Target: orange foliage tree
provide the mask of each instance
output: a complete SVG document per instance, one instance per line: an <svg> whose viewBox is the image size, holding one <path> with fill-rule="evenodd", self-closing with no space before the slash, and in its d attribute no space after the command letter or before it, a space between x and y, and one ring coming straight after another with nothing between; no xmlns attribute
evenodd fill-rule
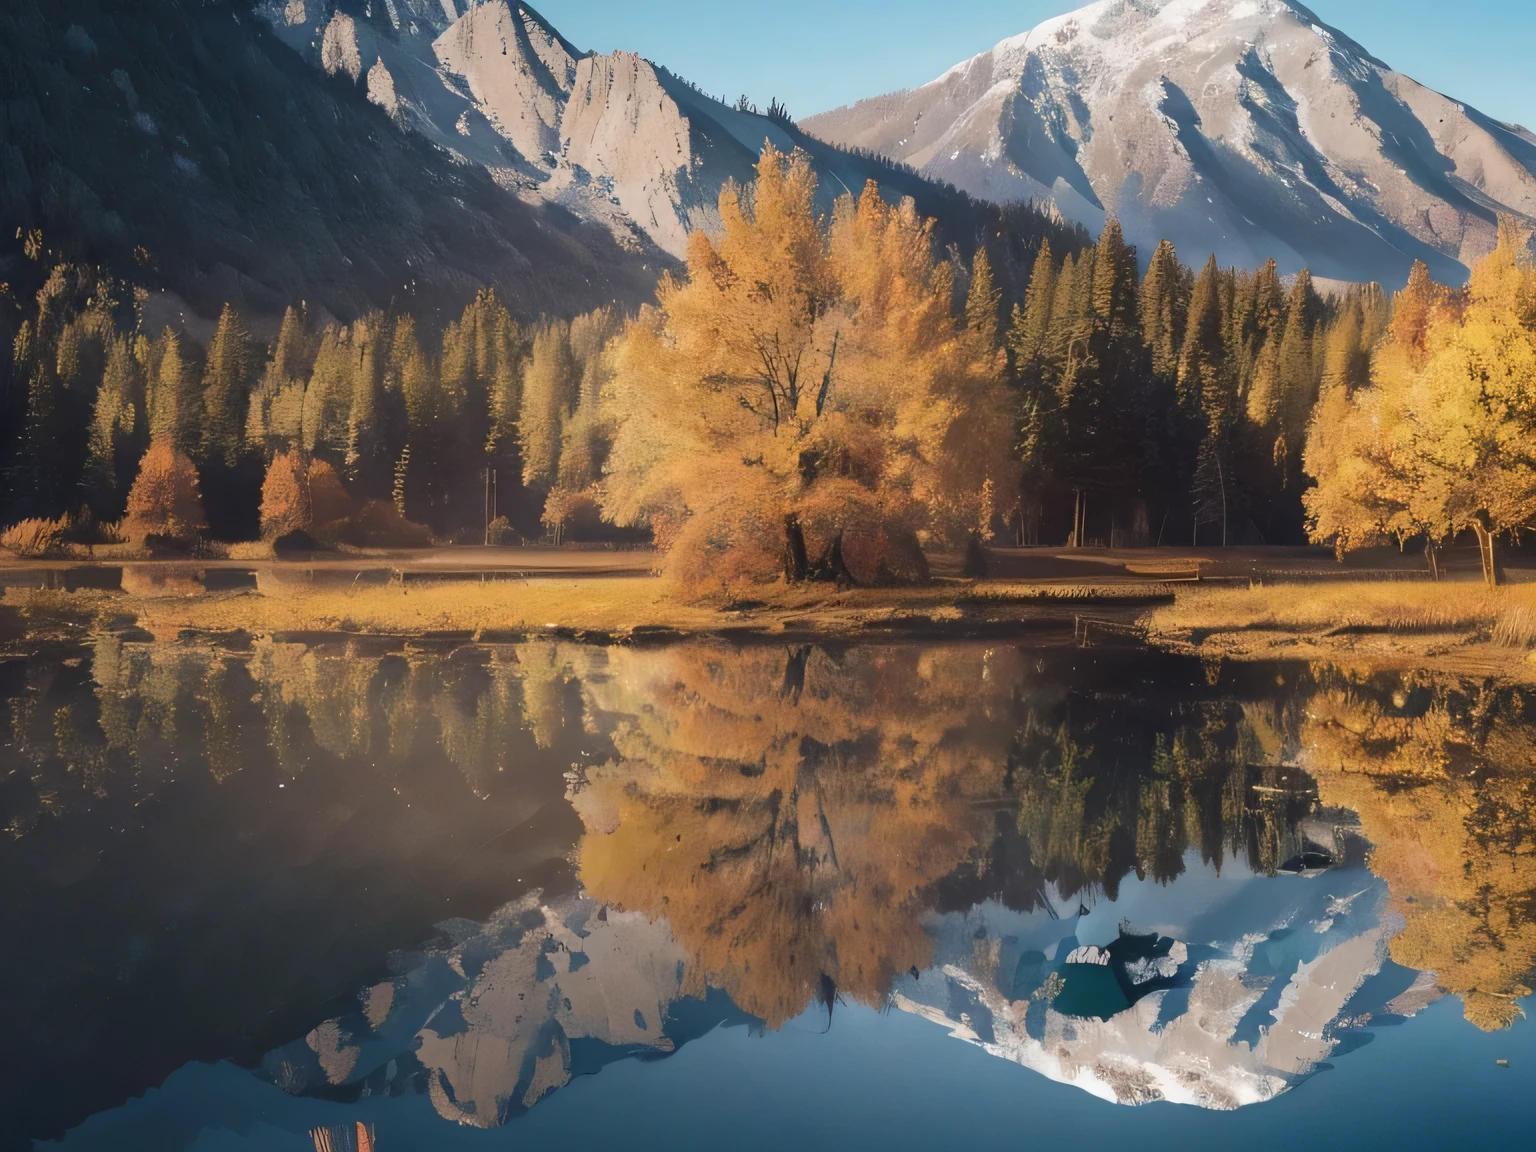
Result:
<svg viewBox="0 0 1536 1152"><path fill-rule="evenodd" d="M297 450L290 450L275 457L268 469L263 485L260 520L263 537L270 540L294 531L310 532L330 528L334 534L354 515L354 503L332 465L328 461L314 459L308 460Z"/></svg>
<svg viewBox="0 0 1536 1152"><path fill-rule="evenodd" d="M616 430L601 498L609 520L653 528L671 571L693 587L711 591L786 576L793 581L821 575L861 583L926 575L921 546L957 547L973 532L990 532L993 491L1010 491L1012 422L1008 415L993 313L987 340L978 339L955 312L951 267L936 256L931 222L920 218L909 201L893 208L871 184L858 199L843 197L828 223L815 210L816 177L805 155L786 156L765 148L751 187L726 186L719 199L723 229L718 243L699 231L690 238L686 276L664 279L657 302L626 330L608 405Z"/></svg>
<svg viewBox="0 0 1536 1152"><path fill-rule="evenodd" d="M174 448L169 441L162 439L153 442L141 461L138 474L127 500L127 523L130 531L137 535L155 535L183 541L190 539L206 526L196 469L188 457Z"/></svg>
<svg viewBox="0 0 1536 1152"><path fill-rule="evenodd" d="M292 532L309 530L314 520L306 467L301 455L294 449L275 457L268 468L263 484L260 523L263 537L269 540Z"/></svg>

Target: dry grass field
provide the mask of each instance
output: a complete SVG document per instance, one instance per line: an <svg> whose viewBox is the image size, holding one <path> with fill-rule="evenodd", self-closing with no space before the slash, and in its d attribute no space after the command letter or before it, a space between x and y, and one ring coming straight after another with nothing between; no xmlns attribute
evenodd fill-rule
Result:
<svg viewBox="0 0 1536 1152"><path fill-rule="evenodd" d="M1373 666L1431 666L1468 673L1533 678L1536 668L1529 660L1536 642L1536 585L1522 584L1491 590L1478 582L1369 582L1363 581L1236 588L1181 588L1174 603L1153 608L1142 617L1151 641L1164 646L1233 659L1320 658Z"/></svg>

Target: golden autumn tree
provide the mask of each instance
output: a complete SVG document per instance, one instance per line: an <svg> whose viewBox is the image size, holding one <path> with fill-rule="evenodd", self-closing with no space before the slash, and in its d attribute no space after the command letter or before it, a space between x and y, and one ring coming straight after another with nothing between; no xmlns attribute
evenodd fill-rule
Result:
<svg viewBox="0 0 1536 1152"><path fill-rule="evenodd" d="M1424 477L1413 493L1414 516L1429 525L1431 538L1446 539L1470 528L1478 538L1486 581L1492 585L1500 579L1494 551L1496 536L1536 524L1536 268L1528 249L1530 234L1508 219L1501 221L1498 248L1474 267L1462 315L1442 309L1428 326L1425 368L1412 379L1410 406L1416 426L1416 443Z"/></svg>
<svg viewBox="0 0 1536 1152"><path fill-rule="evenodd" d="M969 339L954 311L952 273L935 255L931 226L908 203L892 208L871 185L858 200L842 198L829 224L815 209L816 179L807 156L786 156L766 147L754 183L745 190L729 184L720 195L722 234L717 242L699 231L690 238L686 276L662 281L656 304L630 325L618 354L618 373L609 400L616 427L603 493L604 514L616 523L651 526L672 572L697 589L822 576L861 582L925 575L921 545L953 546L974 529L988 530L990 491L1004 489L1009 433L997 353Z"/></svg>
<svg viewBox="0 0 1536 1152"><path fill-rule="evenodd" d="M1505 220L1497 249L1477 264L1463 300L1429 283L1427 271L1416 269L1408 289L1398 299L1389 338L1376 354L1370 388L1328 390L1319 401L1309 436L1306 467L1318 484L1305 498L1311 537L1345 550L1421 534L1435 546L1469 530L1478 538L1486 582L1498 583L1495 538L1536 524L1536 269L1527 250L1529 235Z"/></svg>

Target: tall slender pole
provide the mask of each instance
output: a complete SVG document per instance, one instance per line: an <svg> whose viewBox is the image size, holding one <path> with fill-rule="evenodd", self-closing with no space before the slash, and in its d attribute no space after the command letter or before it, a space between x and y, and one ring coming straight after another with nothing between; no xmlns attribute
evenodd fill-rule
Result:
<svg viewBox="0 0 1536 1152"><path fill-rule="evenodd" d="M1227 499L1225 490L1224 473L1218 456L1217 461L1218 477L1221 488L1223 509L1223 548L1228 546L1227 534L1228 530Z"/></svg>
<svg viewBox="0 0 1536 1152"><path fill-rule="evenodd" d="M484 471L484 497L483 510L484 524L483 543L486 547L491 543L489 534L490 520L490 470L488 466Z"/></svg>

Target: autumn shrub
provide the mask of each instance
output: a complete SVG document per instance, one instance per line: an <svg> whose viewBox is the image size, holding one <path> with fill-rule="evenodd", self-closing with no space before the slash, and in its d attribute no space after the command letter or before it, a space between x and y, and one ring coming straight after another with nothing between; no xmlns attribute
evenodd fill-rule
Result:
<svg viewBox="0 0 1536 1152"><path fill-rule="evenodd" d="M263 539L269 541L296 531L307 531L314 522L306 465L301 455L294 450L276 456L269 466L263 483L260 516L260 528Z"/></svg>
<svg viewBox="0 0 1536 1152"><path fill-rule="evenodd" d="M487 529L487 543L498 546L508 545L516 543L517 535L510 522L506 516L499 516L490 523Z"/></svg>
<svg viewBox="0 0 1536 1152"><path fill-rule="evenodd" d="M322 460L311 460L307 472L307 480L312 521L312 530L317 537L323 539L334 538L343 528L343 523L354 513L354 503L332 465Z"/></svg>
<svg viewBox="0 0 1536 1152"><path fill-rule="evenodd" d="M23 520L0 532L0 548L22 558L40 558L62 554L66 548L66 535L71 527L68 515L56 519L34 518Z"/></svg>
<svg viewBox="0 0 1536 1152"><path fill-rule="evenodd" d="M547 497L541 521L549 530L557 545L562 543L567 533L574 530L595 528L601 518L595 493L590 489L574 491L556 486Z"/></svg>
<svg viewBox="0 0 1536 1152"><path fill-rule="evenodd" d="M336 526L336 541L358 547L387 548L428 548L432 542L431 530L423 525L406 520L390 500L368 500L356 513Z"/></svg>
<svg viewBox="0 0 1536 1152"><path fill-rule="evenodd" d="M131 539L155 539L166 542L191 543L206 526L197 473L191 460L164 439L153 443L142 459L137 477L128 496L125 529Z"/></svg>

